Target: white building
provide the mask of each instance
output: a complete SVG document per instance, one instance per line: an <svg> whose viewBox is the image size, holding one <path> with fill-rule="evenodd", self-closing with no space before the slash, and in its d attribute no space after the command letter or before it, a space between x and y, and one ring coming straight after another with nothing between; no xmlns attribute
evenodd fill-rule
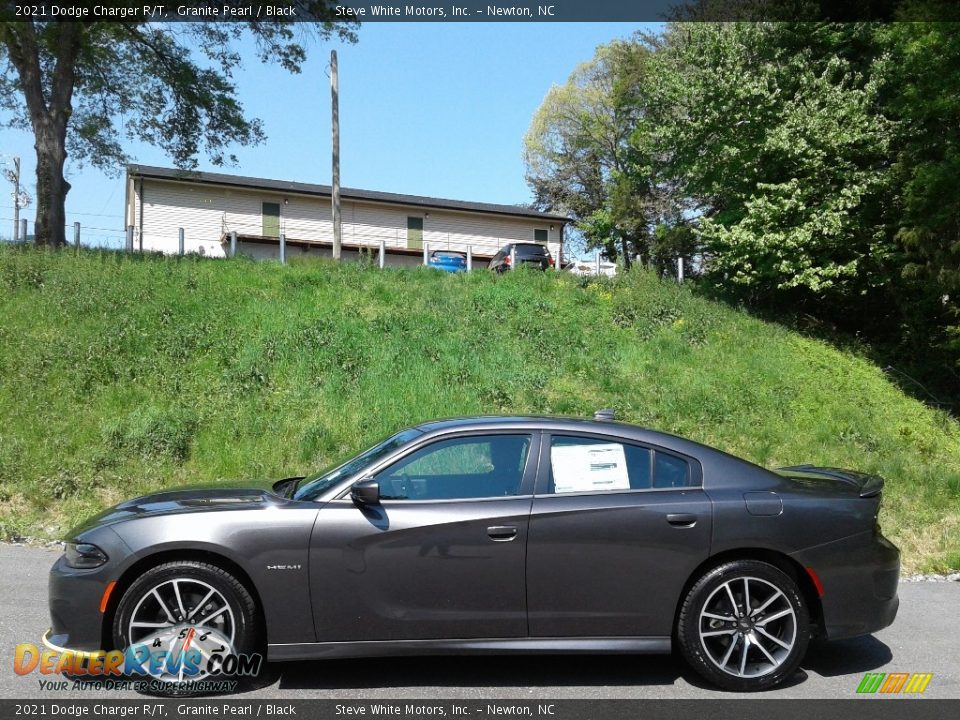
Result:
<svg viewBox="0 0 960 720"><path fill-rule="evenodd" d="M179 228L184 230L185 251L217 257L228 255L231 233L237 232L237 253L259 258L279 258L279 238L284 234L287 258L312 253L329 257L333 239L330 186L134 165L127 167L125 226L133 228L134 248L173 254L179 250ZM416 264L422 262L424 245L431 250L471 250L474 260L484 263L509 241L544 243L559 266L565 218L517 206L470 202L343 188L341 192L342 256L348 260L367 250L376 252L383 241L388 264Z"/></svg>

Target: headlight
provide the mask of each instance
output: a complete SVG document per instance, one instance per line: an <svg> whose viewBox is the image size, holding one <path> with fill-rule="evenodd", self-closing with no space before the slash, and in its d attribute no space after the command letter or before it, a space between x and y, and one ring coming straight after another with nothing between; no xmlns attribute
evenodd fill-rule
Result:
<svg viewBox="0 0 960 720"><path fill-rule="evenodd" d="M98 567L107 562L108 558L105 553L96 546L88 543L68 543L65 543L66 564L74 569L90 569Z"/></svg>

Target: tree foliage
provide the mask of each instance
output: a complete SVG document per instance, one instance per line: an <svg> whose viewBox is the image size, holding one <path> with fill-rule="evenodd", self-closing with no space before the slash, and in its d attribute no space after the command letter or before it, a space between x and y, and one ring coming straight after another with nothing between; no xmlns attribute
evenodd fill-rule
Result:
<svg viewBox="0 0 960 720"><path fill-rule="evenodd" d="M629 252L659 259L694 254L707 286L739 302L784 312L802 312L891 348L906 366L925 365L939 384L960 399L956 362L960 352L960 37L956 23L674 22L657 38L641 36L619 46L620 56L643 58L634 65L613 60L606 46L563 87L553 89L535 117L527 138L529 179L539 202L568 212L594 243L610 245L620 226L631 224ZM626 84L631 92L617 95L608 91L612 79Z"/></svg>
<svg viewBox="0 0 960 720"><path fill-rule="evenodd" d="M265 133L259 120L247 117L236 95L235 74L243 68L237 44L245 36L252 37L259 60L276 63L288 71L299 72L306 57L305 44L313 37L355 39L352 25L333 22L333 4L327 0L273 0L272 5L298 5L299 17L313 18L314 22L294 23L282 20L204 23L131 21L11 20L9 11L0 11L0 110L7 125L33 131L37 156L37 243L64 244L64 201L70 187L63 174L68 156L80 163L87 162L110 173L117 173L128 159L127 142L137 140L161 147L180 168L193 168L202 152L217 166L236 161L230 148L264 141ZM129 0L122 0L114 6L137 6ZM238 0L228 0L215 5L239 5ZM200 0L194 5L212 5Z"/></svg>
<svg viewBox="0 0 960 720"><path fill-rule="evenodd" d="M699 24L672 29L664 52L658 57L657 120L643 142L670 149L661 171L677 180L678 191L696 200L701 212L698 230L712 279L725 285L747 289L755 296L768 297L777 291L802 288L814 293L855 293L888 280L886 258L894 252L880 207L889 177L885 167L892 123L872 111L880 89L877 81L861 73L854 62L831 50L858 35L856 26L838 31L848 36L825 42L818 35L824 28L809 24Z"/></svg>
<svg viewBox="0 0 960 720"><path fill-rule="evenodd" d="M909 254L904 270L909 276L929 278L949 292L960 292L960 122L960 34L955 23L896 23L878 30L878 41L887 53L878 69L887 79L890 95L888 112L897 119L898 126L892 174L901 190L900 209L896 224L897 236Z"/></svg>

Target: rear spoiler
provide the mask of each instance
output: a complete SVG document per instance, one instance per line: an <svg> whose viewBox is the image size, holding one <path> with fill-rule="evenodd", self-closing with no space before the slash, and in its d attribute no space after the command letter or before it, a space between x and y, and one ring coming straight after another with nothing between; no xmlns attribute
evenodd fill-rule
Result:
<svg viewBox="0 0 960 720"><path fill-rule="evenodd" d="M788 476L792 475L800 477L830 479L843 482L852 486L858 490L860 497L866 498L878 496L884 487L885 481L881 476L864 473L857 471L827 467L820 467L807 464L780 468L777 472Z"/></svg>

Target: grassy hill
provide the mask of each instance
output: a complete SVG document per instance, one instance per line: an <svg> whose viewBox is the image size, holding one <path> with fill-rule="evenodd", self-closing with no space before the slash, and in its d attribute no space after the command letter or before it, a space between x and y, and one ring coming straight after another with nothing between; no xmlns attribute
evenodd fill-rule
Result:
<svg viewBox="0 0 960 720"><path fill-rule="evenodd" d="M768 466L807 462L865 469L888 477L882 521L885 530L903 549L908 570L960 568L960 425L904 395L870 362L715 303L642 272L615 283L519 272L498 278L483 272L455 277L421 269L378 270L357 264L233 262L64 251L58 253L0 247L0 536L53 537L92 512L137 493L178 484L308 473L411 423L444 416L506 412L589 416L597 407L614 407L628 421L695 438Z"/></svg>

